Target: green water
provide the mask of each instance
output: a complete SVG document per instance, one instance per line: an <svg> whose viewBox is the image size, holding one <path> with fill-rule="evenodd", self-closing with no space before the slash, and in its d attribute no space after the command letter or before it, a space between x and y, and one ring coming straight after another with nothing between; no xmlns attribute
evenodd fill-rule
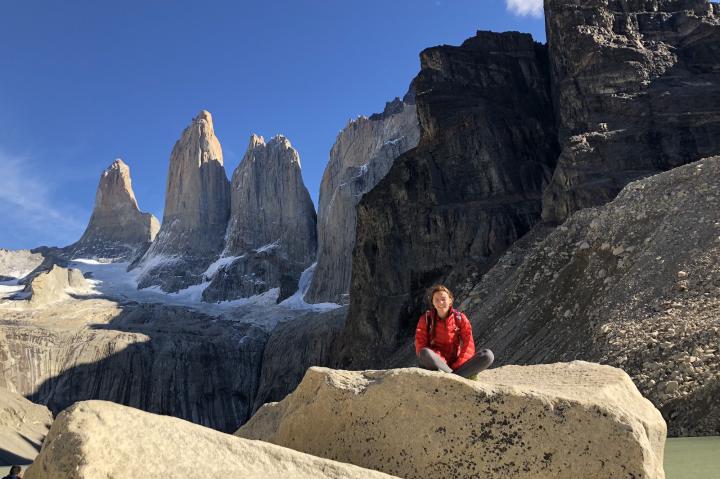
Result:
<svg viewBox="0 0 720 479"><path fill-rule="evenodd" d="M666 440L664 466L667 479L720 479L720 436L715 437L683 438L671 438ZM4 477L9 472L9 467L0 466L0 477Z"/></svg>
<svg viewBox="0 0 720 479"><path fill-rule="evenodd" d="M672 438L667 439L665 449L664 464L666 479L720 479L720 436L710 437Z"/></svg>

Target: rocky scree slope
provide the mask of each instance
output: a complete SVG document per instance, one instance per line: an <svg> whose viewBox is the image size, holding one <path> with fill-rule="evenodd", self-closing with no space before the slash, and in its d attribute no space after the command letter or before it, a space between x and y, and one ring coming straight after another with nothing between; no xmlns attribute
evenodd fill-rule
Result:
<svg viewBox="0 0 720 479"><path fill-rule="evenodd" d="M629 184L611 204L579 211L557 229L537 228L507 252L460 305L472 322L476 343L494 350L497 364L529 364L578 359L601 362L622 368L632 377L641 392L664 413L670 435L720 435L720 404L716 399L720 384L720 268L716 258L720 257L720 157L713 157ZM408 345L404 361L412 361Z"/></svg>

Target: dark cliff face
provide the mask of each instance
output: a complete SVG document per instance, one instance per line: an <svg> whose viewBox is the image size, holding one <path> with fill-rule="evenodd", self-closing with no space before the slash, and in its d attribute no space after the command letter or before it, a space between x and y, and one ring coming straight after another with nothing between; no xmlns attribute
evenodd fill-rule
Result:
<svg viewBox="0 0 720 479"><path fill-rule="evenodd" d="M720 7L705 0L653 1L545 0L547 36L551 62L553 89L562 152L551 183L544 195L543 219L560 223L578 209L603 204L612 199L630 181L657 173L720 152Z"/></svg>
<svg viewBox="0 0 720 479"><path fill-rule="evenodd" d="M463 286L467 280L488 269L496 257L540 219L542 190L549 180L557 153L549 79L547 50L526 34L480 32L459 47L443 46L421 52L421 71L416 80L416 99L421 132L420 145L397 159L387 175L358 205L356 246L354 251L350 309L342 341L341 365L353 367L377 366L377 360L396 348L400 340L407 338L424 306L421 302L426 288L435 281L445 281L452 287Z"/></svg>

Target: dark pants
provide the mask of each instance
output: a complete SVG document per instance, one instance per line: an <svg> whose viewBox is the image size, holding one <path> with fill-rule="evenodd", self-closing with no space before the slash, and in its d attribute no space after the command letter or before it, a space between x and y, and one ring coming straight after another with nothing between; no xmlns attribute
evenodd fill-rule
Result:
<svg viewBox="0 0 720 479"><path fill-rule="evenodd" d="M479 351L471 358L456 370L454 372L447 363L436 353L428 348L422 348L418 354L418 359L421 367L431 370L438 370L459 375L466 378L470 377L488 368L494 362L494 354L488 349L483 349Z"/></svg>

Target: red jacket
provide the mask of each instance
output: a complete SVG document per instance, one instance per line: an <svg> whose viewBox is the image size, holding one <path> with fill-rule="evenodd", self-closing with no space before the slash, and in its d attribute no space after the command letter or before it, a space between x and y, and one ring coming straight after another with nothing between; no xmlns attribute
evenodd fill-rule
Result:
<svg viewBox="0 0 720 479"><path fill-rule="evenodd" d="M470 322L464 314L452 308L446 319L436 319L437 314L434 308L420 316L417 327L415 337L416 355L423 348L429 348L436 352L454 371L475 355L475 347ZM432 340L428 336L428 322L434 320L436 324ZM461 318L458 325L457 317Z"/></svg>

